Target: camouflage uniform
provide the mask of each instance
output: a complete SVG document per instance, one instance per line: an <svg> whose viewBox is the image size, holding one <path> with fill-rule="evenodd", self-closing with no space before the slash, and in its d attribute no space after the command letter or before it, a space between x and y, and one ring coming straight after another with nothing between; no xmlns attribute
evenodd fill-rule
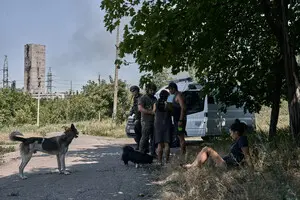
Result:
<svg viewBox="0 0 300 200"><path fill-rule="evenodd" d="M140 152L147 153L149 145L149 140L150 138L151 150L151 154L155 155L155 151L154 134L154 115L147 114L141 113L141 114L142 136L140 142L140 149L139 147ZM148 110L152 110L153 108L153 106L156 102L156 97L145 94L139 100L139 105Z"/></svg>
<svg viewBox="0 0 300 200"><path fill-rule="evenodd" d="M135 136L135 140L137 144L137 150L139 149L139 145L141 137L141 114L138 110L138 104L139 98L143 95L139 94L138 95L134 97L133 101L133 105L130 111L130 115L131 115L135 114L134 119L134 126Z"/></svg>

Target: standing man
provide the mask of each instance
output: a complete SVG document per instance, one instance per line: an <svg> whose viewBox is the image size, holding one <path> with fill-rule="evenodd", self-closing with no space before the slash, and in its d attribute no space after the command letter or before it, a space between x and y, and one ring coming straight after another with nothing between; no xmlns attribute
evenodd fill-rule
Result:
<svg viewBox="0 0 300 200"><path fill-rule="evenodd" d="M141 114L142 135L139 148L140 152L147 153L147 152L149 148L149 138L150 140L151 149L150 151L152 156L156 156L155 151L154 130L154 117L155 113L153 109L154 105L156 102L156 97L154 96L157 89L156 85L152 83L150 83L146 85L146 94L142 96L139 100L139 103L138 108L141 113Z"/></svg>
<svg viewBox="0 0 300 200"><path fill-rule="evenodd" d="M172 82L168 84L167 90L168 88L171 95L169 96L174 99L171 100L172 108L172 113L174 124L174 130L177 135L178 135L180 142L181 152L183 156L186 152L186 143L185 139L186 129L186 121L187 123L186 114L186 106L182 95L181 92L178 91L178 87L176 83Z"/></svg>
<svg viewBox="0 0 300 200"><path fill-rule="evenodd" d="M130 87L130 92L132 93L133 97L133 104L129 114L131 117L134 113L134 125L135 137L135 141L137 144L136 150L139 150L139 145L141 137L141 114L138 109L138 103L139 99L142 95L140 93L140 89L138 86L134 85Z"/></svg>

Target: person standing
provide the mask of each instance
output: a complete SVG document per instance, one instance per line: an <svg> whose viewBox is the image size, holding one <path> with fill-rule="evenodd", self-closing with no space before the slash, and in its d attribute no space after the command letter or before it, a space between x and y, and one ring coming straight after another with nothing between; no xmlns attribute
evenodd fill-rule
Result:
<svg viewBox="0 0 300 200"><path fill-rule="evenodd" d="M170 82L167 88L169 91L171 95L169 96L172 98L171 101L172 114L173 118L174 128L175 133L178 135L180 142L181 153L183 156L186 152L186 140L185 142L186 126L187 119L186 116L186 107L183 96L182 96L181 92L178 91L178 87L176 83L172 82Z"/></svg>
<svg viewBox="0 0 300 200"><path fill-rule="evenodd" d="M151 83L146 85L146 94L144 95L139 99L138 108L141 113L142 136L141 138L139 147L139 151L146 154L149 148L149 140L150 138L151 151L151 155L155 156L155 145L153 137L154 127L154 114L155 114L153 110L154 105L156 102L156 98L154 95L156 91L157 88L155 84Z"/></svg>
<svg viewBox="0 0 300 200"><path fill-rule="evenodd" d="M134 85L130 87L130 92L132 93L133 97L133 104L129 114L131 117L134 113L134 125L135 137L135 141L137 144L136 150L140 149L139 148L139 145L141 137L141 114L139 110L138 109L138 102L139 98L143 95L140 93L140 89L138 86Z"/></svg>
<svg viewBox="0 0 300 200"><path fill-rule="evenodd" d="M167 106L167 101L169 94L170 93L166 90L162 90L159 95L159 98L155 105L154 103L155 120L154 122L155 134L154 139L155 137L155 142L158 146L157 149L158 161L162 166L162 160L163 152L165 149L166 162L170 161L169 160L170 150L171 130L172 122L171 115L170 111Z"/></svg>

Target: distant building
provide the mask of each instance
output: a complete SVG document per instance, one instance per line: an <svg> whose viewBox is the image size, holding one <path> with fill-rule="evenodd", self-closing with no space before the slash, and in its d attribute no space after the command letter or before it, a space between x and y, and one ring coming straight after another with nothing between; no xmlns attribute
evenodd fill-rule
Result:
<svg viewBox="0 0 300 200"><path fill-rule="evenodd" d="M45 45L33 44L26 44L24 47L24 92L27 92L32 94L36 94L39 92L43 94L44 92L45 94L45 65L46 67L45 58L46 60L45 51Z"/></svg>

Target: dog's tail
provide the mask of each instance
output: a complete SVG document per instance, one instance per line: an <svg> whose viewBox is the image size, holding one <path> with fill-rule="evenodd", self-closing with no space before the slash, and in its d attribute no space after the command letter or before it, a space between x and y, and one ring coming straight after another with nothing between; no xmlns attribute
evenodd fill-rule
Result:
<svg viewBox="0 0 300 200"><path fill-rule="evenodd" d="M25 142L27 139L22 137L17 137L19 136L23 136L23 134L17 131L13 131L15 132L10 133L9 138L10 140L15 141Z"/></svg>

